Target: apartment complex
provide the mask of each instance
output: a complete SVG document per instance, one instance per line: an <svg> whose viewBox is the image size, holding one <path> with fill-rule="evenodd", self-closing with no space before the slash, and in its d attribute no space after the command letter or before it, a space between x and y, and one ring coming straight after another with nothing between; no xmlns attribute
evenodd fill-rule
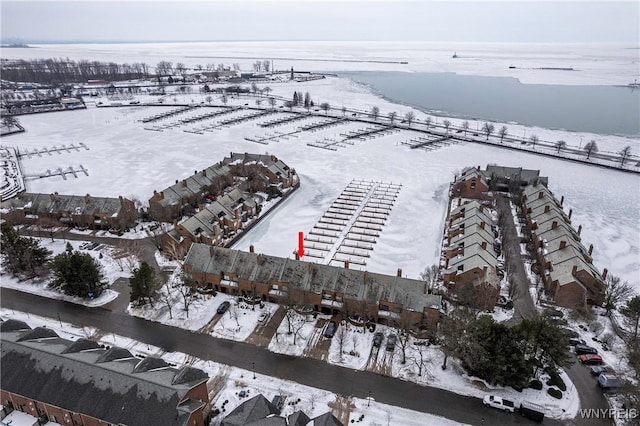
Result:
<svg viewBox="0 0 640 426"><path fill-rule="evenodd" d="M128 350L116 347L106 348L93 341L82 338L72 341L61 338L51 329L39 327L32 329L23 321L7 320L0 324L1 379L0 390L0 401L5 408L22 411L40 419L44 425L47 421L80 426L146 425L204 426L210 410L206 383L209 377L203 371L189 366L176 367L159 358L153 357L139 358L132 355Z"/></svg>

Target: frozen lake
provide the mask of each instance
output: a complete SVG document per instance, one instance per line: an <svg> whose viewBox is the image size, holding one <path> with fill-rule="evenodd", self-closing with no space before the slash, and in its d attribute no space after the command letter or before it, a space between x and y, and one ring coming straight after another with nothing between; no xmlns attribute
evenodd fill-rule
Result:
<svg viewBox="0 0 640 426"><path fill-rule="evenodd" d="M606 134L640 135L640 90L616 86L576 86L520 83L516 78L463 75L446 72L442 73L364 72L339 73L339 75L369 86L376 92L392 101L410 105L429 112L463 118L511 122L548 128ZM548 71L536 70L541 74Z"/></svg>

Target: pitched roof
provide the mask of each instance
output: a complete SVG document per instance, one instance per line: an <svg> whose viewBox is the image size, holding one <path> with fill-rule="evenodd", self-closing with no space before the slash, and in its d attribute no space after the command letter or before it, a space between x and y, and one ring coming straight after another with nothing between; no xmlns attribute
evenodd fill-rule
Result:
<svg viewBox="0 0 640 426"><path fill-rule="evenodd" d="M168 367L159 370L135 371L137 365L145 362L133 357L125 357L129 352L123 349L109 350L93 347L83 338L81 344L54 336L22 330L14 331L1 331L0 336L1 367L0 374L3 389L17 394L112 423L146 426L157 425L184 425L190 412L197 408L198 401L178 407L181 399L190 389L206 380L206 375L202 372L195 374L191 372L181 375L185 369L180 370ZM146 363L156 364L155 360Z"/></svg>
<svg viewBox="0 0 640 426"><path fill-rule="evenodd" d="M278 414L279 410L261 394L259 394L254 397L244 402L237 407L222 421L221 426L244 426L252 422L261 420L272 414Z"/></svg>
<svg viewBox="0 0 640 426"><path fill-rule="evenodd" d="M84 215L103 214L107 216L117 216L120 212L122 206L121 199L115 198L54 194L28 193L25 192L9 200L3 201L0 205L3 209L23 209L28 208L35 213L50 213L67 211L70 214L79 214Z"/></svg>
<svg viewBox="0 0 640 426"><path fill-rule="evenodd" d="M313 426L345 426L338 419L329 412L327 412L313 419Z"/></svg>
<svg viewBox="0 0 640 426"><path fill-rule="evenodd" d="M238 279L267 283L283 283L318 294L325 290L344 293L345 298L356 300L365 300L371 303L382 301L401 303L406 308L422 312L425 307L438 307L442 304L440 296L424 294L424 282L406 278L332 266L253 253L195 243L190 248L185 259L185 265L197 271L215 275L224 274L236 274Z"/></svg>
<svg viewBox="0 0 640 426"><path fill-rule="evenodd" d="M538 170L534 170L510 167L491 165L487 165L485 173L488 179L493 177L512 180L514 179L518 179L522 182L526 182L530 184L536 182L540 182L546 185L548 181L548 177L539 177L540 171Z"/></svg>

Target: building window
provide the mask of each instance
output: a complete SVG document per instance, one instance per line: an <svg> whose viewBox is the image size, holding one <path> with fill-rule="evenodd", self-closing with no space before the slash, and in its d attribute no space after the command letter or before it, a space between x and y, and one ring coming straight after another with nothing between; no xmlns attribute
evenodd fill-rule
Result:
<svg viewBox="0 0 640 426"><path fill-rule="evenodd" d="M341 296L336 296L335 299L336 302L338 302L342 303L343 301L343 297Z"/></svg>
<svg viewBox="0 0 640 426"><path fill-rule="evenodd" d="M380 304L379 307L380 310L383 311L389 311L389 307L388 305Z"/></svg>
<svg viewBox="0 0 640 426"><path fill-rule="evenodd" d="M464 265L462 264L458 266L457 269L459 271L463 271L464 269Z"/></svg>
<svg viewBox="0 0 640 426"><path fill-rule="evenodd" d="M471 181L470 189L471 187L471 189L475 189L476 187L476 183L475 179Z"/></svg>
<svg viewBox="0 0 640 426"><path fill-rule="evenodd" d="M332 295L327 293L323 293L322 295L322 299L325 300L333 300L333 296Z"/></svg>

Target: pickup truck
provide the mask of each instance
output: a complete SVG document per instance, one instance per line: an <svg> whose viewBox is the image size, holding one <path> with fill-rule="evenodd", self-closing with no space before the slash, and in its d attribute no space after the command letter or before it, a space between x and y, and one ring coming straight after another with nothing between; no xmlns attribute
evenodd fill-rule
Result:
<svg viewBox="0 0 640 426"><path fill-rule="evenodd" d="M501 397L490 395L485 395L483 401L483 405L503 410L503 411L512 413L515 412L515 405L513 401L501 398Z"/></svg>

